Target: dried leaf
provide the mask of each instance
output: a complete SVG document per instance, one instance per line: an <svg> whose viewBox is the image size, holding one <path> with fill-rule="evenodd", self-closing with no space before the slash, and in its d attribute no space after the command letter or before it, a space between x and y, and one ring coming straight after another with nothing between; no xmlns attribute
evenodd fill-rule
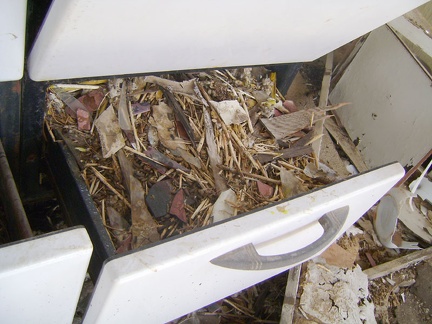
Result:
<svg viewBox="0 0 432 324"><path fill-rule="evenodd" d="M277 154L279 155L271 154L258 154L254 157L261 163L265 163L279 159L283 158L285 159L292 158L312 153L312 149L311 146L304 146L300 147L293 147L277 151L272 152Z"/></svg>
<svg viewBox="0 0 432 324"><path fill-rule="evenodd" d="M170 118L173 114L172 110L169 106L162 102L159 105L153 106L153 111L152 115L149 119L150 124L157 129L158 137L162 144L171 151L174 155L181 156L184 160L200 169L201 167L200 160L195 157L187 152L187 147L184 141L180 137L176 136L175 131L175 124Z"/></svg>
<svg viewBox="0 0 432 324"><path fill-rule="evenodd" d="M191 171L180 164L161 153L157 150L151 147L149 147L146 151L142 152L145 155L169 168L178 169L179 169L185 172L189 172Z"/></svg>
<svg viewBox="0 0 432 324"><path fill-rule="evenodd" d="M180 189L176 194L173 199L169 213L175 216L185 223L187 223L186 213L184 199L185 201L184 190Z"/></svg>
<svg viewBox="0 0 432 324"><path fill-rule="evenodd" d="M295 104L292 100L286 100L283 102L283 106L287 109L292 113L297 111L299 110Z"/></svg>
<svg viewBox="0 0 432 324"><path fill-rule="evenodd" d="M293 171L289 170L286 170L286 169L282 167L280 171L280 177L282 184L282 191L284 198L289 198L293 196L297 195L303 192L303 186L300 180L294 175Z"/></svg>
<svg viewBox="0 0 432 324"><path fill-rule="evenodd" d="M170 150L175 150L178 148L186 149L185 141L175 135L175 126L173 120L169 117L173 117L173 110L169 106L162 102L160 104L152 107L153 110L152 115L149 119L149 123L156 128L158 135L159 140L161 141L164 146Z"/></svg>
<svg viewBox="0 0 432 324"><path fill-rule="evenodd" d="M132 162L128 159L123 151L124 150L120 150L116 153L119 162L122 175L123 183L129 194L129 196L131 191L130 182L130 177L133 176L133 169Z"/></svg>
<svg viewBox="0 0 432 324"><path fill-rule="evenodd" d="M260 181L257 181L257 185L259 193L264 197L268 198L272 197L274 192L274 188L271 186L264 183Z"/></svg>
<svg viewBox="0 0 432 324"><path fill-rule="evenodd" d="M132 234L132 247L135 248L160 240L160 236L157 230L157 222L153 218L148 210L144 196L145 194L144 190L140 182L134 177L130 175L130 182L131 212L132 224L131 228Z"/></svg>
<svg viewBox="0 0 432 324"><path fill-rule="evenodd" d="M299 111L277 117L271 118L261 118L260 120L266 128L275 139L281 139L293 134L311 125L312 117L314 123L319 117L323 117L325 115L325 111L316 108L312 108Z"/></svg>
<svg viewBox="0 0 432 324"><path fill-rule="evenodd" d="M99 117L95 122L96 127L98 131L101 143L103 157L108 158L119 150L125 145L125 141L122 135L118 120L113 107L110 105Z"/></svg>
<svg viewBox="0 0 432 324"><path fill-rule="evenodd" d="M77 115L78 108L82 110L87 111L87 108L82 103L69 93L61 89L55 88L52 89L61 100L66 104L66 108L65 111L71 116L75 118Z"/></svg>
<svg viewBox="0 0 432 324"><path fill-rule="evenodd" d="M117 236L118 235L122 235L128 230L130 226L126 220L113 208L111 207L107 207L107 214L109 219L110 225L111 228L116 229L112 232Z"/></svg>
<svg viewBox="0 0 432 324"><path fill-rule="evenodd" d="M195 95L194 87L195 85L195 80L191 80L180 82L173 81L158 77L154 76L146 76L144 79L145 82L153 83L168 89L173 92L185 94L193 96Z"/></svg>
<svg viewBox="0 0 432 324"><path fill-rule="evenodd" d="M131 248L132 238L132 234L129 234L123 241L118 243L118 247L116 250L116 254L120 254L129 251Z"/></svg>
<svg viewBox="0 0 432 324"><path fill-rule="evenodd" d="M193 146L196 148L196 145L194 133L191 127L188 119L183 111L182 107L180 105L177 101L173 94L168 90L164 88L162 88L165 95L173 110L178 121L180 122L184 129Z"/></svg>
<svg viewBox="0 0 432 324"><path fill-rule="evenodd" d="M321 182L326 183L331 183L337 180L338 180L338 178L336 172L324 164L323 163L319 163L319 168L317 167L315 163L308 163L303 170L304 174L313 179L319 179Z"/></svg>
<svg viewBox="0 0 432 324"><path fill-rule="evenodd" d="M213 214L213 222L215 223L229 218L234 216L235 210L233 206L237 204L237 197L235 193L232 189L228 189L222 192L221 192L213 207L212 216Z"/></svg>
<svg viewBox="0 0 432 324"><path fill-rule="evenodd" d="M86 110L79 108L76 113L78 129L80 130L84 130L89 131L91 128L91 117L90 113Z"/></svg>
<svg viewBox="0 0 432 324"><path fill-rule="evenodd" d="M129 110L128 105L126 93L127 84L125 80L122 85L118 106L118 118L120 127L123 131L131 144L136 150L137 148L133 128L129 114Z"/></svg>
<svg viewBox="0 0 432 324"><path fill-rule="evenodd" d="M137 115L142 113L149 112L151 107L150 103L146 102L142 102L142 103L137 102L132 104L132 111L134 115Z"/></svg>

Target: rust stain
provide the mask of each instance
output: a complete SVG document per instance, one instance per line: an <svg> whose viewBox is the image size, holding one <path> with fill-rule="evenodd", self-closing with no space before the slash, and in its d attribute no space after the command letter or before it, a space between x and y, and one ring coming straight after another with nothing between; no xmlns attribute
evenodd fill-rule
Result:
<svg viewBox="0 0 432 324"><path fill-rule="evenodd" d="M17 93L15 94L21 95L21 81L15 81L17 82L13 82L13 86L11 88L12 92Z"/></svg>

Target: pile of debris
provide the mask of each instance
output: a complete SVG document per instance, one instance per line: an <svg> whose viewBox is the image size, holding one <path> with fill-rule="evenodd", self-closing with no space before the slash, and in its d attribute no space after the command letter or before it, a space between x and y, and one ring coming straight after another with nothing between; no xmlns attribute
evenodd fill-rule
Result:
<svg viewBox="0 0 432 324"><path fill-rule="evenodd" d="M322 135L322 123L328 116L326 112L336 107L314 108L299 110L292 101L285 100L275 86L273 73L261 68L242 69L190 74L140 77L51 86L48 91L48 109L45 120L48 129L54 140L62 140L67 144L81 169L82 176L118 251L122 252L206 225L330 183L340 178L336 171L318 162L319 145Z"/></svg>
<svg viewBox="0 0 432 324"><path fill-rule="evenodd" d="M77 84L55 84L48 88L45 124L53 141L63 141L73 154L114 245L119 253L189 231L325 185L367 169L353 142L331 117L331 111L343 105L327 106L332 57L328 55L318 103L309 98L306 102L286 100L275 85L275 74L263 68L250 68L193 73L88 81ZM289 271L273 278L180 319L176 323L198 323L203 319L211 323L280 322L374 322L376 318L385 322L390 321L389 308L403 304L407 291L415 282L415 273L409 266L426 258L427 251L419 256L385 248L376 233L376 211L372 210L321 256ZM413 240L406 228L395 222L386 227L400 244L403 239ZM399 266L386 262L397 258Z"/></svg>

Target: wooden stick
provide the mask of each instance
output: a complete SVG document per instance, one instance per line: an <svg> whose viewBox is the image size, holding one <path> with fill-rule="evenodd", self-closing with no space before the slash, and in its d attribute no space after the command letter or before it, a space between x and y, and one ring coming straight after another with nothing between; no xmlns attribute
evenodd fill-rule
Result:
<svg viewBox="0 0 432 324"><path fill-rule="evenodd" d="M208 154L213 174L214 184L215 182L216 191L219 193L227 189L227 186L224 180L219 173L218 165L220 162L220 158L218 154L215 140L215 136L211 119L210 113L208 112L206 107L203 107L204 122L205 128L206 138L206 142L208 150Z"/></svg>
<svg viewBox="0 0 432 324"><path fill-rule="evenodd" d="M355 166L359 172L364 172L368 170L368 168L363 159L360 153L347 134L337 125L335 121L329 118L325 123L325 127L327 130L333 137L341 147L348 156Z"/></svg>
<svg viewBox="0 0 432 324"><path fill-rule="evenodd" d="M138 151L140 152L141 150L141 146L142 144L139 138L137 130L135 124L135 120L132 109L131 103L128 99L127 102L128 106L130 121L131 119L131 124L136 144L137 150Z"/></svg>
<svg viewBox="0 0 432 324"><path fill-rule="evenodd" d="M289 271L282 309L280 321L280 324L289 324L293 323L298 287L300 277L301 269L301 265L297 265L289 270Z"/></svg>
<svg viewBox="0 0 432 324"><path fill-rule="evenodd" d="M400 186L421 166L432 154L432 148L417 164L408 171L405 175L395 186L395 187L399 187Z"/></svg>
<svg viewBox="0 0 432 324"><path fill-rule="evenodd" d="M327 105L331 78L333 63L333 51L327 54L325 66L325 72L323 77L319 103L319 108L325 108ZM319 164L320 154L321 148L322 138L321 136L318 140L312 143L312 148L314 155L316 159L315 162L318 169L319 169ZM314 132L314 137L323 134L324 120L321 120L315 123Z"/></svg>
<svg viewBox="0 0 432 324"><path fill-rule="evenodd" d="M124 196L123 196L112 186L102 174L93 167L90 167L91 171L92 170L96 177L98 177L103 184L104 184L117 196L130 208L131 208L131 205Z"/></svg>
<svg viewBox="0 0 432 324"><path fill-rule="evenodd" d="M239 148L248 158L256 169L261 170L260 166L252 156L249 151L245 148L242 142L234 131L231 132L231 137L232 137Z"/></svg>
<svg viewBox="0 0 432 324"><path fill-rule="evenodd" d="M243 175L247 177L248 177L259 180L276 184L281 184L281 182L282 181L269 178L259 175L246 172L243 171L242 174ZM218 165L220 169L234 173L239 174L240 174L240 172L236 170L222 165Z"/></svg>
<svg viewBox="0 0 432 324"><path fill-rule="evenodd" d="M239 97L243 108L245 111L247 115L247 122L250 133L252 134L254 133L254 129L249 115L249 111L243 96L241 93L239 93Z"/></svg>
<svg viewBox="0 0 432 324"><path fill-rule="evenodd" d="M399 258L379 265L362 271L367 275L369 280L371 280L379 278L408 267L416 263L432 258L432 247L430 247L425 249L414 252Z"/></svg>

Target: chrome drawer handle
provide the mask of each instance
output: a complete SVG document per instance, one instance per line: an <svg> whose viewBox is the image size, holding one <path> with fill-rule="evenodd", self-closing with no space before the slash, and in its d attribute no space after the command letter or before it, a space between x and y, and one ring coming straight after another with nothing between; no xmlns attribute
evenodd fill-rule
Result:
<svg viewBox="0 0 432 324"><path fill-rule="evenodd" d="M344 206L323 215L318 221L324 229L324 233L320 238L309 245L296 251L272 256L265 256L259 255L252 243L243 246L220 256L210 261L211 263L222 267L240 270L266 270L284 267L288 267L305 261L321 251L331 244L344 225L349 213L349 206Z"/></svg>

